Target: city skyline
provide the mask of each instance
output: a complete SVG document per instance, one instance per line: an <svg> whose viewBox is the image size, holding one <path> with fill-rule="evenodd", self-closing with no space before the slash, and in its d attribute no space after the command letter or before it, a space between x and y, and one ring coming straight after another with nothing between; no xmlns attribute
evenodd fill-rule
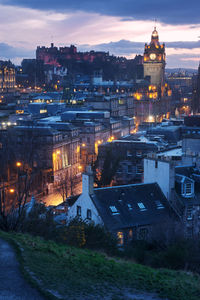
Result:
<svg viewBox="0 0 200 300"><path fill-rule="evenodd" d="M132 58L137 54L143 54L144 48L144 43L149 42L152 30L155 24L154 17L158 19L156 23L160 38L160 42L166 42L167 68L179 67L192 68L197 68L200 60L200 43L199 39L200 31L200 22L198 18L198 11L199 3L193 0L189 4L185 2L181 7L178 0L176 4L169 1L164 1L159 4L158 1L154 1L147 7L148 3L144 0L137 3L127 0L125 5L119 0L115 4L111 1L105 5L104 1L87 1L87 3L76 1L68 1L67 6L65 1L60 0L56 2L50 1L23 1L1 0L0 5L2 16L0 22L1 29L0 40L0 59L11 59L14 63L19 64L23 58L30 58L35 57L35 52L36 46L49 46L52 41L57 46L66 46L73 44L77 46L80 51L98 50L103 51L108 51L112 54ZM195 4L195 10L192 4Z"/></svg>

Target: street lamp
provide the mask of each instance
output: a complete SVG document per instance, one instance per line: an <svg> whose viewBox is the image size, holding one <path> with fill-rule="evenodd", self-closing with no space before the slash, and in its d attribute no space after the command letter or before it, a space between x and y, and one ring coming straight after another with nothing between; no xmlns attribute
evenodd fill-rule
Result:
<svg viewBox="0 0 200 300"><path fill-rule="evenodd" d="M17 163L16 161L16 166L19 167L23 166L22 165L22 163L18 161Z"/></svg>
<svg viewBox="0 0 200 300"><path fill-rule="evenodd" d="M12 194L16 191L12 188L8 190L10 191L9 192Z"/></svg>

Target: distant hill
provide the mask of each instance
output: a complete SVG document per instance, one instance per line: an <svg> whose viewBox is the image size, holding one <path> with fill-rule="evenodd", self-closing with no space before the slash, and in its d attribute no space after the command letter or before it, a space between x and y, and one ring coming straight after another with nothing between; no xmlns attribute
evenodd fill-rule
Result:
<svg viewBox="0 0 200 300"><path fill-rule="evenodd" d="M168 68L164 71L167 73L184 72L192 73L196 73L199 71L197 69L187 68Z"/></svg>

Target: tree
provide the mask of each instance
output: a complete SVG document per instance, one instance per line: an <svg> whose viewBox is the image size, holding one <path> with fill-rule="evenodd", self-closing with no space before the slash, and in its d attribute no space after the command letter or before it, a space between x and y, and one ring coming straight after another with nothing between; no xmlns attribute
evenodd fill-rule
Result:
<svg viewBox="0 0 200 300"><path fill-rule="evenodd" d="M71 174L73 173L71 172L66 171L59 176L59 181L57 186L57 190L60 195L62 196L63 202L66 201L67 197L69 196L73 196L75 191L76 183L77 179L75 175Z"/></svg>
<svg viewBox="0 0 200 300"><path fill-rule="evenodd" d="M0 181L0 227L4 230L18 230L20 227L25 214L25 208L30 196L30 192L34 190L34 179L39 175L39 169L34 165L34 161L38 145L33 133L33 128L32 128L23 134L18 135L14 128L10 128L5 134L3 139L1 155L2 167L3 172L1 172Z"/></svg>
<svg viewBox="0 0 200 300"><path fill-rule="evenodd" d="M112 152L112 150L107 150L104 161L102 169L99 175L98 172L98 161L95 162L92 167L95 174L95 182L97 183L98 187L102 187L111 185L113 179L119 166L120 158L118 155L114 155Z"/></svg>

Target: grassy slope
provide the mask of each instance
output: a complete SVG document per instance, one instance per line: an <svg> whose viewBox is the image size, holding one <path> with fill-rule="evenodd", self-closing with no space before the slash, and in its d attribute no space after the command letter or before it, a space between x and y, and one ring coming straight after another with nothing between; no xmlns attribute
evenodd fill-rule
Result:
<svg viewBox="0 0 200 300"><path fill-rule="evenodd" d="M109 258L102 254L87 250L84 250L57 244L51 241L45 241L39 238L35 238L28 235L16 234L9 234L0 232L0 236L18 243L23 249L24 263L36 276L44 287L57 292L65 299L79 299L81 296L93 299L103 299L103 296L107 294L115 296L120 295L120 291L124 288L135 288L139 290L155 292L160 296L170 299L193 300L200 300L200 277L197 275L192 275L182 272L178 272L167 270L156 270L145 266L123 261L119 261Z"/></svg>

